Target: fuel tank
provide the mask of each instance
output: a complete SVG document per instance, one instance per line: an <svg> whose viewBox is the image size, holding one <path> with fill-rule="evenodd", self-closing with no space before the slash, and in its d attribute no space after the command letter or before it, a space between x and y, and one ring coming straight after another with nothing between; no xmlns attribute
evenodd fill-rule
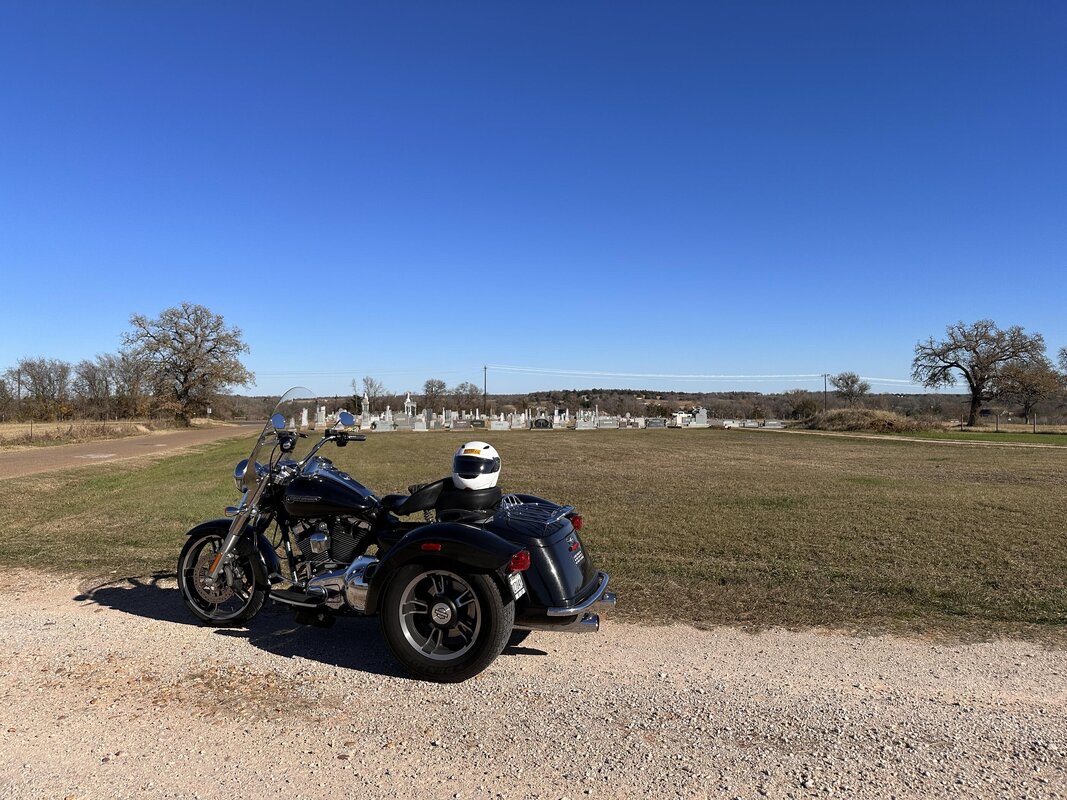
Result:
<svg viewBox="0 0 1067 800"><path fill-rule="evenodd" d="M378 500L373 493L346 473L330 465L318 464L291 481L285 489L283 504L287 514L296 517L316 517L355 514L377 508Z"/></svg>

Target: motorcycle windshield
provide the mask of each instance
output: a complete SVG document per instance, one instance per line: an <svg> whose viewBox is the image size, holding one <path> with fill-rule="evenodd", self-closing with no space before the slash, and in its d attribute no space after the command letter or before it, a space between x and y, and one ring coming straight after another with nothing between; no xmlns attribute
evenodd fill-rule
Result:
<svg viewBox="0 0 1067 800"><path fill-rule="evenodd" d="M304 387L294 387L282 395L257 440L249 457L243 479L245 489L253 490L264 475L264 468L270 461L272 456L297 461L301 460L321 437L321 431L315 433L315 423L319 406L317 396L310 390ZM295 447L290 453L276 453L275 449L283 438L291 438L295 435Z"/></svg>

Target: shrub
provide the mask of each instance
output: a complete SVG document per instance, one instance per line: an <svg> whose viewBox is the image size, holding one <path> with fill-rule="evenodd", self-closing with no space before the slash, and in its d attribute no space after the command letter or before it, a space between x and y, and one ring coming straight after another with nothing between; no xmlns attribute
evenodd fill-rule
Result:
<svg viewBox="0 0 1067 800"><path fill-rule="evenodd" d="M818 413L812 418L801 423L800 427L817 430L838 431L891 432L912 432L942 429L941 425L935 421L916 417L906 417L893 412L859 408L847 408Z"/></svg>

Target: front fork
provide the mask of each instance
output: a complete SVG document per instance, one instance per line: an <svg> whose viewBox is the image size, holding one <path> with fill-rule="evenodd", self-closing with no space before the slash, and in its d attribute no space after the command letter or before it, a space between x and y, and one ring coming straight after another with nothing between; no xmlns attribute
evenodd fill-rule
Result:
<svg viewBox="0 0 1067 800"><path fill-rule="evenodd" d="M227 516L234 516L231 524L220 548L215 557L209 570L206 582L210 585L216 581L225 564L229 561L231 554L239 539L249 522L254 524L259 517L258 503L269 481L263 479L250 498L247 490L242 497L241 504L237 508L230 507L226 509Z"/></svg>

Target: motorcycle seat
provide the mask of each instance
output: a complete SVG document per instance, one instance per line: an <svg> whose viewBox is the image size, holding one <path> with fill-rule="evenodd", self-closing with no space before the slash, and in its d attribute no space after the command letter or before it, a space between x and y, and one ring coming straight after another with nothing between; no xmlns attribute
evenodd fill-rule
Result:
<svg viewBox="0 0 1067 800"><path fill-rule="evenodd" d="M426 484L409 486L410 495L390 494L380 500L382 508L391 513L402 516L422 511L435 510L439 519L443 521L471 521L491 517L499 506L502 492L498 486L480 490L463 490L455 488L450 477Z"/></svg>

